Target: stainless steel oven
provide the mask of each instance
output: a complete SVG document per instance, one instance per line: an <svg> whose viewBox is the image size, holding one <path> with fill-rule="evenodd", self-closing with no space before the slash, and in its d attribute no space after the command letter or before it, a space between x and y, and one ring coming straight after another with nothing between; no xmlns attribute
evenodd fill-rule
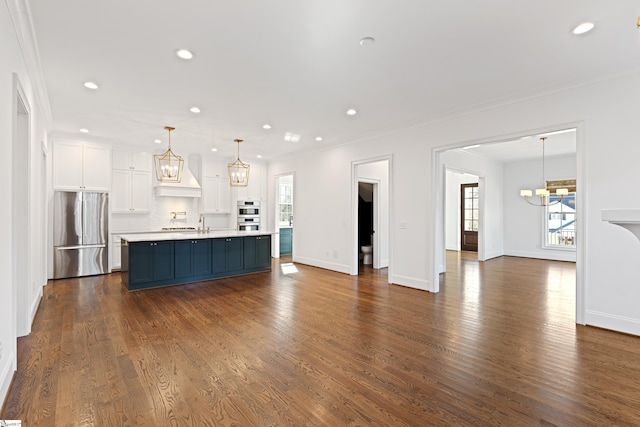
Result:
<svg viewBox="0 0 640 427"><path fill-rule="evenodd" d="M238 218L260 218L260 206L259 202L251 201L237 201L237 210Z"/></svg>
<svg viewBox="0 0 640 427"><path fill-rule="evenodd" d="M238 231L259 231L260 227L260 202L256 201L237 201L237 213Z"/></svg>

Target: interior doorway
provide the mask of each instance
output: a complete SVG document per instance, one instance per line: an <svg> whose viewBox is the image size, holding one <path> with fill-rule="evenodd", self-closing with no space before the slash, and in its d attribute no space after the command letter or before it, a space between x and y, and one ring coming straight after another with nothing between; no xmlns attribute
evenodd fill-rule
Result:
<svg viewBox="0 0 640 427"><path fill-rule="evenodd" d="M360 266L365 263L376 269L390 267L391 262L389 253L390 241L390 176L390 169L391 165L390 156L367 160L352 163L352 187L353 191L352 208L353 227L351 275L358 275Z"/></svg>
<svg viewBox="0 0 640 427"><path fill-rule="evenodd" d="M358 181L358 247L360 248L359 263L373 266L374 252L377 256L378 251L374 244L374 236L378 218L376 214L377 209L379 186L379 182L362 181Z"/></svg>
<svg viewBox="0 0 640 427"><path fill-rule="evenodd" d="M30 275L32 270L29 265L30 243L32 238L29 223L31 217L30 206L30 155L31 121L30 108L21 86L14 76L15 89L14 130L12 162L13 166L12 179L12 204L13 226L11 231L13 260L12 271L12 280L15 299L14 305L16 317L16 333L18 337L28 335L31 329L31 319L29 307L32 294L31 279Z"/></svg>
<svg viewBox="0 0 640 427"><path fill-rule="evenodd" d="M291 256L293 259L294 247L294 239L293 241L294 232L294 174L290 173L276 176L276 199L275 226L277 233L277 246L273 252L279 256Z"/></svg>
<svg viewBox="0 0 640 427"><path fill-rule="evenodd" d="M448 169L464 170L470 166L480 171L479 192L480 214L479 253L484 246L487 253L478 257L479 261L505 255L576 262L576 323L585 324L584 243L584 225L581 218L584 207L584 198L576 197L576 232L581 238L577 239L574 251L551 251L542 244L543 237L551 232L545 218L545 211L522 202L521 189L538 188L544 179L577 179L577 195L581 194L581 188L584 183L585 158L580 148L584 142L584 125L580 122L553 127L529 130L522 135L514 134L496 139L476 140L433 149L434 216L435 220L433 271L431 292L440 291L440 273L444 273L445 247L445 225L447 220L444 206L447 190L446 182ZM539 139L543 136L553 140L554 151L547 150L546 176L544 171L540 174L541 165L545 166L541 158ZM515 229L519 232L508 232Z"/></svg>

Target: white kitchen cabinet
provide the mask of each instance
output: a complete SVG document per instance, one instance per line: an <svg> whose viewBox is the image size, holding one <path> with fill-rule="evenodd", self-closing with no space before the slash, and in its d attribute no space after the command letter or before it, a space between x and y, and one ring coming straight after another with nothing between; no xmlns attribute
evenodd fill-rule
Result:
<svg viewBox="0 0 640 427"><path fill-rule="evenodd" d="M113 155L112 186L111 204L113 213L147 213L150 211L152 190L151 167L151 153L129 152L118 150L114 150Z"/></svg>
<svg viewBox="0 0 640 427"><path fill-rule="evenodd" d="M78 190L109 191L111 181L110 177L111 165L111 149L109 145L71 141L56 141L53 148L53 186L55 190L69 190L74 191Z"/></svg>
<svg viewBox="0 0 640 427"><path fill-rule="evenodd" d="M214 160L216 161L207 160L202 163L202 177L214 177L227 179L227 163L221 160Z"/></svg>
<svg viewBox="0 0 640 427"><path fill-rule="evenodd" d="M215 177L204 177L202 184L202 209L203 213L225 214L231 213L231 193L227 178Z"/></svg>
<svg viewBox="0 0 640 427"><path fill-rule="evenodd" d="M113 163L112 165L113 169L124 170L131 170L151 172L152 164L152 154L147 152L137 152L118 150L113 150Z"/></svg>
<svg viewBox="0 0 640 427"><path fill-rule="evenodd" d="M262 201L266 200L266 169L262 164L250 164L249 179L249 184L245 187L237 187L237 200L257 200Z"/></svg>

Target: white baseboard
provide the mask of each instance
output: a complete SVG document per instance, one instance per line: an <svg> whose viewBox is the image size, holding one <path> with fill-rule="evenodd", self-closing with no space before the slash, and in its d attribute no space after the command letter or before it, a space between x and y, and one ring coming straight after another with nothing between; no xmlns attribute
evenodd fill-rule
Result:
<svg viewBox="0 0 640 427"><path fill-rule="evenodd" d="M9 390L17 364L17 361L14 353L10 353L8 357L4 358L4 363L0 372L0 395L3 402L5 400Z"/></svg>
<svg viewBox="0 0 640 427"><path fill-rule="evenodd" d="M634 335L640 336L640 319L631 318L595 311L588 310L586 314L586 324L589 325Z"/></svg>
<svg viewBox="0 0 640 427"><path fill-rule="evenodd" d="M318 259L296 256L293 257L293 262L297 262L308 265L326 269L329 270L347 274L350 274L351 270L349 265L341 264Z"/></svg>
<svg viewBox="0 0 640 427"><path fill-rule="evenodd" d="M532 251L516 251L508 250L504 252L504 256L510 256L530 258L561 261L576 262L576 253L572 251L551 250L542 252Z"/></svg>
<svg viewBox="0 0 640 427"><path fill-rule="evenodd" d="M36 293L30 307L29 317L30 321L30 325L31 325L34 319L36 314L39 307L40 302L42 298L43 292L43 287L41 286ZM28 328L31 330L31 327Z"/></svg>
<svg viewBox="0 0 640 427"><path fill-rule="evenodd" d="M405 276L399 275L394 274L389 276L389 282L395 284L409 287L413 288L432 292L433 290L429 281L422 279Z"/></svg>

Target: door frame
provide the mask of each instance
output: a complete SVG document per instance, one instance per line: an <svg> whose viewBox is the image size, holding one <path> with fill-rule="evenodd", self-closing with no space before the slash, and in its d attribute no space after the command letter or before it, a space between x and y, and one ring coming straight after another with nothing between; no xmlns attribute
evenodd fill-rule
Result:
<svg viewBox="0 0 640 427"><path fill-rule="evenodd" d="M14 331L17 337L28 335L31 330L32 319L35 314L30 308L33 293L31 259L37 257L30 257L32 233L30 225L32 188L31 177L31 123L32 111L27 97L17 75L13 74L14 87L13 94L13 138L12 161L13 165L12 180L12 204L13 208L12 249L13 255L11 280L13 284L15 318Z"/></svg>
<svg viewBox="0 0 640 427"><path fill-rule="evenodd" d="M431 213L433 217L431 235L426 236L430 246L434 250L428 262L434 267L444 262L445 243L444 238L444 196L446 179L445 172L446 166L442 163L441 154L447 150L458 149L473 145L513 140L530 135L547 133L572 128L576 128L576 168L577 190L579 196L576 201L578 207L576 232L578 236L576 248L576 314L575 323L586 325L586 310L587 288L586 265L585 260L587 235L586 228L586 203L585 199L586 167L586 155L584 151L585 141L585 125L582 121L553 125L486 138L456 142L432 148L430 154L432 173ZM439 292L440 268L436 268L432 268L432 292Z"/></svg>
<svg viewBox="0 0 640 427"><path fill-rule="evenodd" d="M393 274L393 264L394 260L392 248L394 247L394 233L392 227L394 215L393 190L393 155L384 155L377 157L353 161L351 163L351 241L350 243L352 256L350 266L350 275L358 275L359 271L359 255L360 249L358 245L358 182L361 181L365 182L363 178L358 178L358 166L373 163L387 161L388 195L388 203L389 207L388 218L388 251L389 259L388 272L389 284ZM374 235L374 246L381 247L380 242L380 237L381 233L377 231ZM380 265L379 250L378 251L378 265ZM376 252L374 249L374 264L375 262ZM377 228L380 229L378 220ZM374 216L376 209L374 206Z"/></svg>
<svg viewBox="0 0 640 427"><path fill-rule="evenodd" d="M274 218L273 220L275 233L272 240L272 258L280 258L280 239L279 232L280 228L279 223L279 200L280 190L279 181L281 177L292 176L292 186L293 212L294 221L295 223L296 214L295 216L296 184L295 185L296 178L295 171L287 172L274 175ZM292 250L291 255L293 261L294 259L295 249L295 245L292 243ZM296 241L293 235L294 231L292 228L292 242Z"/></svg>

